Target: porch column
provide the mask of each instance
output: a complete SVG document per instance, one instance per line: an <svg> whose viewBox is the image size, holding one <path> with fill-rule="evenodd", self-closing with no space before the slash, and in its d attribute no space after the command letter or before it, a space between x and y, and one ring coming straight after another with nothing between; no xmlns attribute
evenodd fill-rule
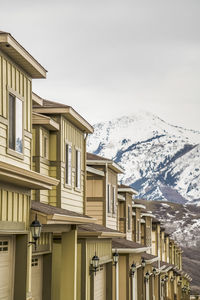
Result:
<svg viewBox="0 0 200 300"><path fill-rule="evenodd" d="M60 300L76 300L76 296L77 266L77 231L78 230L74 229L69 232L63 233L62 234L61 255L61 279L60 288Z"/></svg>

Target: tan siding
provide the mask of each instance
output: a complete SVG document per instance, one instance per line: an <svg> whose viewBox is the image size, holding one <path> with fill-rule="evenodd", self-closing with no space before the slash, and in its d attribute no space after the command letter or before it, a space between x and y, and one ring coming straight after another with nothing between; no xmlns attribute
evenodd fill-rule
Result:
<svg viewBox="0 0 200 300"><path fill-rule="evenodd" d="M29 225L29 217L30 201L30 197L29 195L10 191L0 188L0 221L19 222L24 222L26 227L26 229Z"/></svg>
<svg viewBox="0 0 200 300"><path fill-rule="evenodd" d="M97 201L89 201L91 202L87 202L87 209L86 214L93 217L97 219L96 223L101 224L99 225L103 225L103 202Z"/></svg>

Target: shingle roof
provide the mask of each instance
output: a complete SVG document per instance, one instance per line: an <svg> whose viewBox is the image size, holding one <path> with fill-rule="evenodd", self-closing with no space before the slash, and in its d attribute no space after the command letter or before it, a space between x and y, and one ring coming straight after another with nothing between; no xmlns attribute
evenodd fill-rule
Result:
<svg viewBox="0 0 200 300"><path fill-rule="evenodd" d="M146 247L138 243L131 241L121 238L117 238L112 240L112 247L118 249L128 249L126 248L134 249L139 248L143 248Z"/></svg>
<svg viewBox="0 0 200 300"><path fill-rule="evenodd" d="M51 100L44 99L40 97L43 101L43 103L42 107L51 108L69 108L70 106L60 103L53 101L49 101ZM33 108L41 107L39 104L35 104L34 103Z"/></svg>
<svg viewBox="0 0 200 300"><path fill-rule="evenodd" d="M95 160L106 161L104 160L108 161L106 160L111 161L113 160L97 155L92 153L87 153L87 160Z"/></svg>
<svg viewBox="0 0 200 300"><path fill-rule="evenodd" d="M0 31L0 34L10 34L8 32Z"/></svg>
<svg viewBox="0 0 200 300"><path fill-rule="evenodd" d="M87 218L89 219L90 217L86 215L80 214L75 212L60 208L56 207L46 204L42 203L38 201L33 201L32 199L31 204L31 209L45 214L48 215L58 214L63 215L75 217L82 217Z"/></svg>
<svg viewBox="0 0 200 300"><path fill-rule="evenodd" d="M156 258L158 257L151 254L143 252L141 255L141 257L145 259L146 260L151 260L155 258Z"/></svg>
<svg viewBox="0 0 200 300"><path fill-rule="evenodd" d="M131 188L132 190L132 187L127 185L121 184L117 186L119 187L117 188Z"/></svg>
<svg viewBox="0 0 200 300"><path fill-rule="evenodd" d="M95 232L99 231L104 232L119 233L121 232L102 226L98 224L88 223L90 224L79 225L78 227L78 231L85 232Z"/></svg>

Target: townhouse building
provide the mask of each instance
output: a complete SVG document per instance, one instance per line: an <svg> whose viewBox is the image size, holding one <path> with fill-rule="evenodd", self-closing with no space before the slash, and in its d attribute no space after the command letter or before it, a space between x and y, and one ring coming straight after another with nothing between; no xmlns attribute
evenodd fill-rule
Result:
<svg viewBox="0 0 200 300"><path fill-rule="evenodd" d="M146 300L189 299L189 283L191 279L182 269L182 250L166 231L160 223L139 199L135 199L137 192L131 187L118 183L118 175L125 172L120 166L110 159L86 152L87 135L93 132L92 126L70 106L42 98L32 92L32 78L46 78L46 70L8 33L0 32L0 300Z"/></svg>

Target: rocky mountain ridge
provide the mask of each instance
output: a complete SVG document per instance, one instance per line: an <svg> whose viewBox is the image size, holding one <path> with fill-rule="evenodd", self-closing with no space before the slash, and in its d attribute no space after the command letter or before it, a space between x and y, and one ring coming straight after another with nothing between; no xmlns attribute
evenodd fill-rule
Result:
<svg viewBox="0 0 200 300"><path fill-rule="evenodd" d="M200 131L191 130L169 124L158 117L148 112L140 112L129 116L125 116L107 122L99 123L94 125L94 134L88 137L88 151L103 156L113 159L124 168L125 172L120 178L121 182L130 185L138 191L138 197L150 200L161 200L184 204L188 203L193 204L200 205Z"/></svg>

